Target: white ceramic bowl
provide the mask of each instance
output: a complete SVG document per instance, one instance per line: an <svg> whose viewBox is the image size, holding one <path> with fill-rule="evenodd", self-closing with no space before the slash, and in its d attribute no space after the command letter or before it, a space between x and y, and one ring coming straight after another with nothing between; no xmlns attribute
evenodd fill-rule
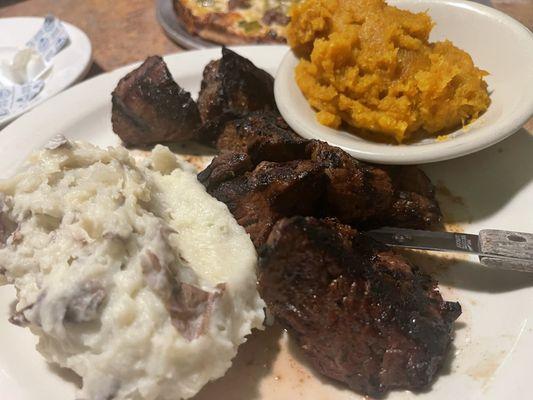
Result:
<svg viewBox="0 0 533 400"><path fill-rule="evenodd" d="M399 0L388 2L392 5L415 12L427 11L436 23L430 37L431 42L448 39L471 55L476 65L490 73L486 78L489 88L491 104L486 112L477 120L467 126L452 133L448 140L439 142L434 139L426 139L415 144L403 145L394 145L375 143L345 132L325 127L316 121L315 113L299 89L294 78L294 69L299 61L290 50L285 56L277 72L275 83L275 96L280 112L291 127L303 137L319 139L342 148L358 159L387 164L413 164L434 162L457 157L474 152L495 144L518 130L533 114L533 34L516 20L492 8L465 0Z"/></svg>

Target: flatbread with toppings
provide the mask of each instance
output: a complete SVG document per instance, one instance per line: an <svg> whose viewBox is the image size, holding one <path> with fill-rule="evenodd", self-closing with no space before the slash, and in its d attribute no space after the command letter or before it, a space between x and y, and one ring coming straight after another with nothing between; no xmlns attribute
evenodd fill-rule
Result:
<svg viewBox="0 0 533 400"><path fill-rule="evenodd" d="M189 32L211 41L222 44L257 43L285 43L285 28L289 21L288 10L293 2L298 0L174 0L174 6L177 14Z"/></svg>

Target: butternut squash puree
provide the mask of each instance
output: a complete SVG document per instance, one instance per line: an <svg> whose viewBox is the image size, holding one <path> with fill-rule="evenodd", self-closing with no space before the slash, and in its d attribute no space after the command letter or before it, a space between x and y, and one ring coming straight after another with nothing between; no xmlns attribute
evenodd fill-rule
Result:
<svg viewBox="0 0 533 400"><path fill-rule="evenodd" d="M469 54L457 48L449 41L430 43L428 38L434 22L425 12L416 14L387 5L383 0L306 0L293 6L290 13L291 21L288 27L288 41L297 54L302 57L296 69L296 82L309 102L317 111L317 120L326 126L337 128L344 122L353 127L390 136L400 143L408 139L415 132L423 132L425 136L438 134L460 126L476 118L488 108L490 102L486 82L482 79L488 73L475 67Z"/></svg>

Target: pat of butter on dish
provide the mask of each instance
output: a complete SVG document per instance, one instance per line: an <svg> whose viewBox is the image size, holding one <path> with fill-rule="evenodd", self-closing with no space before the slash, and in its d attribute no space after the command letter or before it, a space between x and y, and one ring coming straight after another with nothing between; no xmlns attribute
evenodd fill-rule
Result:
<svg viewBox="0 0 533 400"><path fill-rule="evenodd" d="M22 48L16 52L12 62L9 62L3 59L0 65L0 79L7 81L12 84L16 84L21 85L39 78L43 75L43 73L51 68L51 64L46 65L44 58L35 49L29 48Z"/></svg>
<svg viewBox="0 0 533 400"><path fill-rule="evenodd" d="M52 16L47 16L38 32L27 42L25 47L18 50L11 60L0 60L0 118L27 108L30 103L44 88L46 75L52 70L52 58L69 43L69 35L59 20Z"/></svg>

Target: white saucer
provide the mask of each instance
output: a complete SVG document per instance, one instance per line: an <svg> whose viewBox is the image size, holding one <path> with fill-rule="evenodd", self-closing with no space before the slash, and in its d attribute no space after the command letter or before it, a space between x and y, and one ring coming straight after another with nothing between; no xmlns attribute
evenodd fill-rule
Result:
<svg viewBox="0 0 533 400"><path fill-rule="evenodd" d="M368 141L344 131L331 129L316 122L315 113L301 92L294 79L294 69L299 61L290 50L279 67L275 82L275 97L280 112L291 127L303 137L322 140L342 148L358 159L385 164L416 164L440 161L466 155L493 145L517 131L533 114L533 34L514 19L490 7L463 0L396 0L389 3L400 8L416 12L427 11L436 24L431 33L430 41L449 39L458 47L468 52L477 66L491 74L486 77L492 102L488 110L477 120L467 126L452 133L447 140L426 139L415 144L403 145L382 144Z"/></svg>
<svg viewBox="0 0 533 400"><path fill-rule="evenodd" d="M42 91L30 102L26 108L6 116L0 119L0 128L40 103L68 87L84 76L88 71L91 64L91 58L92 52L90 40L84 32L69 23L62 21L70 37L69 43L52 59L53 68L45 80L45 85ZM23 47L42 26L45 18L31 17L16 17L14 18L4 18L0 19L0 41L0 59L10 59L19 47Z"/></svg>

